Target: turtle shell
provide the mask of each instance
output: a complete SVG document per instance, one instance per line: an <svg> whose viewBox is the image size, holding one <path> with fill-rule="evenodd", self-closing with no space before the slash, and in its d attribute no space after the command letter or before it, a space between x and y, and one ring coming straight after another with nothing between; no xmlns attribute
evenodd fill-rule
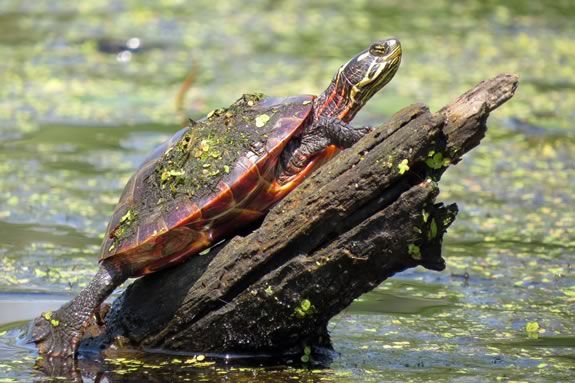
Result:
<svg viewBox="0 0 575 383"><path fill-rule="evenodd" d="M179 131L150 155L127 183L109 223L101 253L101 259L110 259L134 276L150 273L206 249L218 241L233 234L247 224L264 215L273 203L285 195L277 192L276 167L280 154L289 141L300 133L304 125L309 122L314 98L308 95L284 98L265 98L258 94L243 96L228 108L211 111L206 118Z"/></svg>

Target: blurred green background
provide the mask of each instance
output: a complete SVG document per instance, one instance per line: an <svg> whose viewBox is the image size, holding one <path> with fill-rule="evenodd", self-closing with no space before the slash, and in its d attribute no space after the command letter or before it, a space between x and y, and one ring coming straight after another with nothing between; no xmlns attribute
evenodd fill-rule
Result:
<svg viewBox="0 0 575 383"><path fill-rule="evenodd" d="M0 9L0 293L75 293L93 275L105 226L125 182L145 156L180 127L173 99L188 72L196 67L198 77L185 102L186 114L197 119L216 107L227 106L243 93L261 91L269 95L318 94L324 89L339 66L374 40L396 35L402 42L404 59L395 79L362 110L355 124L376 124L410 103L423 102L436 110L479 81L505 71L520 74L520 86L515 97L492 115L487 139L444 177L440 199L459 203L461 213L447 236L443 252L449 266L442 274L418 269L404 272L359 300L330 324L335 347L342 355L328 369L260 368L244 370L211 366L200 369L138 368L109 363L103 367L111 377L143 373L167 379L193 378L208 381L332 381L336 382L425 381L567 381L575 375L575 284L574 277L575 229L575 1L417 1L413 0L265 1L102 0L85 2L1 0ZM18 344L15 323L0 325L0 382L32 380L34 353ZM528 323L538 323L539 331L525 331Z"/></svg>

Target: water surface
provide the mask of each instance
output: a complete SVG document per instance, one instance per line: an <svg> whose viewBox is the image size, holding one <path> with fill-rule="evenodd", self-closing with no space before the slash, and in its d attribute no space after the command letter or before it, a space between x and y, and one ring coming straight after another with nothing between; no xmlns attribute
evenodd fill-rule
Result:
<svg viewBox="0 0 575 383"><path fill-rule="evenodd" d="M364 296L329 324L339 358L326 367L236 365L208 359L199 364L177 356L143 356L106 360L96 366L83 364L80 373L90 380L103 370L111 380L164 380L289 382L474 381L571 381L575 375L575 263L575 126L575 4L570 1L389 1L180 1L101 0L88 2L3 0L0 6L0 194L0 382L43 380L43 375L33 369L37 355L17 341L22 321L52 305L57 306L84 286L96 270L98 252L107 220L128 177L150 151L179 128L173 97L190 69L198 67L198 78L185 104L188 115L198 118L247 92L262 91L273 96L321 92L339 65L377 39L395 35L403 41L404 59L396 78L362 110L355 123L378 123L409 103L424 102L437 109L480 80L502 72L516 72L522 77L517 96L491 116L489 133L481 146L448 172L441 185L441 200L458 202L461 212L445 239L444 252L448 267L440 273L417 269L401 273ZM539 331L526 332L527 323L538 323Z"/></svg>

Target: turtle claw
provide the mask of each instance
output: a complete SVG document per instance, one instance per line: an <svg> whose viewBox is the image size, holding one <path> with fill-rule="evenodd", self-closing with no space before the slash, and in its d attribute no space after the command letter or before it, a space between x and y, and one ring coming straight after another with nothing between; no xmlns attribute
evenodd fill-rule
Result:
<svg viewBox="0 0 575 383"><path fill-rule="evenodd" d="M30 341L35 343L38 349L39 353L53 357L74 357L76 351L80 340L80 334L75 331L70 331L58 318L58 312L53 313L47 312L32 321L28 333L28 337Z"/></svg>

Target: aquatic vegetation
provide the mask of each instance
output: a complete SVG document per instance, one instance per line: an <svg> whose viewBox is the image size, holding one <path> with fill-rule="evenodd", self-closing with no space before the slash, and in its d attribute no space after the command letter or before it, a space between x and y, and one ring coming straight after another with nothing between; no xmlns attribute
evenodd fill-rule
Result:
<svg viewBox="0 0 575 383"><path fill-rule="evenodd" d="M403 174L410 169L409 164L408 166L408 161L407 159L403 159L397 166L399 174Z"/></svg>
<svg viewBox="0 0 575 383"><path fill-rule="evenodd" d="M294 315L298 318L302 319L314 314L313 313L317 310L316 309L313 305L310 300L306 299L303 299L295 309L294 311Z"/></svg>
<svg viewBox="0 0 575 383"><path fill-rule="evenodd" d="M122 189L136 166L160 143L179 129L173 99L192 62L198 64L198 78L184 103L190 118L226 118L225 107L246 92L265 91L268 95L315 94L325 86L341 61L375 38L396 35L402 40L406 58L394 81L361 112L357 123L376 124L411 102L425 102L435 110L478 81L503 71L518 72L522 81L514 100L493 114L485 141L456 166L451 166L442 180L440 199L459 203L461 213L443 243L448 270L441 273L413 270L396 275L330 323L331 336L341 357L324 370L294 367L306 351L281 368L219 366L209 358L181 356L146 360L134 357L107 359L106 370L127 377L203 381L294 381L351 382L468 380L480 376L486 380L567 381L572 375L575 231L575 143L573 129L575 105L575 49L572 2L551 1L423 2L412 0L309 2L223 2L164 0L143 7L138 1L122 0L115 7L107 0L84 2L34 2L33 10L17 0L5 0L0 6L0 56L0 71L0 292L74 292L84 285L97 269L97 257L105 226ZM0 326L0 360L1 380L40 380L32 368L37 357L13 344L17 330ZM214 165L223 154L218 141L199 141L199 157L211 164L199 172L230 172L229 164ZM182 181L181 170L174 166L156 173L167 194ZM439 171L449 164L446 153L430 153L426 166ZM294 321L308 316L314 302L304 299L294 307ZM126 46L131 37L140 39L141 49L110 51L110 39ZM394 171L410 171L400 156L379 163ZM427 212L420 212L429 237L434 236L433 221ZM266 126L268 114L253 115L256 124ZM274 285L259 293L272 295Z"/></svg>

